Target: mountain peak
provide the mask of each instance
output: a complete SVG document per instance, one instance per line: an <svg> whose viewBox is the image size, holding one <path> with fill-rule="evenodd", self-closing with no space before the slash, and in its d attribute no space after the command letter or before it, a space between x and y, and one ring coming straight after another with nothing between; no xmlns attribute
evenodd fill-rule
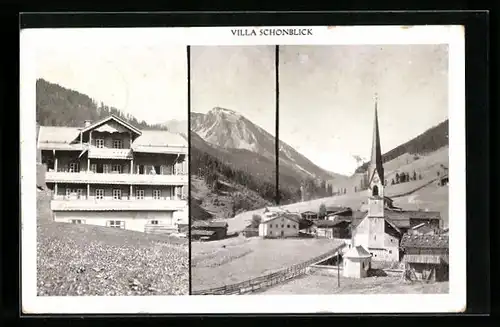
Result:
<svg viewBox="0 0 500 327"><path fill-rule="evenodd" d="M235 111L230 109L219 107L215 107L211 109L209 113L218 114L223 114L240 117L241 115Z"/></svg>

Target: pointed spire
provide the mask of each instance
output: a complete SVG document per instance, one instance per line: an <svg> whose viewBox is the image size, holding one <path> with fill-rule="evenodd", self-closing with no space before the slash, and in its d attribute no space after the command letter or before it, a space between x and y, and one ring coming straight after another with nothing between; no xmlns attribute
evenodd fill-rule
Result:
<svg viewBox="0 0 500 327"><path fill-rule="evenodd" d="M382 158L379 130L378 119L378 107L377 109L378 101L378 96L379 95L375 94L375 111L373 133L372 146L370 166L371 167L370 172L370 183L373 176L374 171L378 171L377 172L383 184L384 178L384 172Z"/></svg>

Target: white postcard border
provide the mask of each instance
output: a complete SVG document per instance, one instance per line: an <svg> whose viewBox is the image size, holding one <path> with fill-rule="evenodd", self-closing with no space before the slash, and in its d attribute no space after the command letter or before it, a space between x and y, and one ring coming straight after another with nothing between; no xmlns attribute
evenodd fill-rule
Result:
<svg viewBox="0 0 500 327"><path fill-rule="evenodd" d="M53 313L89 314L120 313L194 314L199 313L373 313L462 312L466 305L466 266L465 119L465 63L464 30L463 26L351 26L300 27L312 29L313 36L233 36L234 27L187 28L139 28L129 29L117 28L23 30L21 34L20 53L20 102L21 178L22 302L22 311L27 314L32 313L46 314ZM79 33L82 38L92 42L94 33L109 35L111 40L139 46L157 44L164 42L174 45L277 45L392 44L449 44L449 172L453 177L449 193L450 263L449 294L333 295L291 295L191 296L138 296L102 297L92 296L72 297L36 296L36 174L36 136L36 100L35 83L36 79L35 48L44 42L44 38L52 38L51 33L59 37L58 42L73 38ZM256 27L245 27L249 29L263 29ZM280 27L264 27L270 29L276 29Z"/></svg>

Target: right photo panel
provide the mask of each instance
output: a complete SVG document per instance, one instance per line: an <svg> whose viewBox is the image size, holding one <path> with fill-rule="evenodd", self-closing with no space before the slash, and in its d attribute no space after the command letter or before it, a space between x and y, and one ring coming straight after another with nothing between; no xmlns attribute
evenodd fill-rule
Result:
<svg viewBox="0 0 500 327"><path fill-rule="evenodd" d="M259 237L276 238L285 253L288 244L301 243L300 251L295 251L295 260L285 267L275 283L265 287L261 294L371 294L448 293L448 45L384 45L292 45L279 47L279 188L282 198L278 222L274 217L261 222ZM299 229L285 228L295 222L299 225Z"/></svg>

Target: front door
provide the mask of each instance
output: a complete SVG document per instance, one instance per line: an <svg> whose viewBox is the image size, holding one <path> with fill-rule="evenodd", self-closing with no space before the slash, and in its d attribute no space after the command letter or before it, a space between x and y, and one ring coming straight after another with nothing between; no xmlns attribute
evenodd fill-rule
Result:
<svg viewBox="0 0 500 327"><path fill-rule="evenodd" d="M285 236L284 235L284 231L281 231L281 237Z"/></svg>

